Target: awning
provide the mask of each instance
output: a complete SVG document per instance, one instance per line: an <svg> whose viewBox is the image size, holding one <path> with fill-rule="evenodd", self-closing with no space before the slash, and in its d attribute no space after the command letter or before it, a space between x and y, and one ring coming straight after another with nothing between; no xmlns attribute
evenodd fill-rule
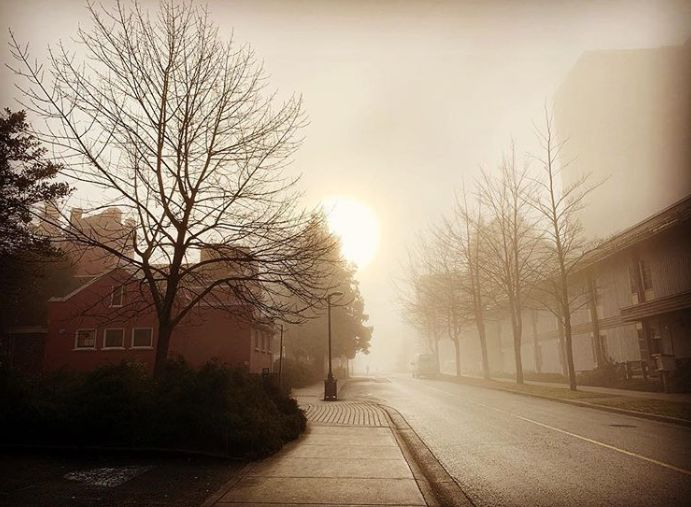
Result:
<svg viewBox="0 0 691 507"><path fill-rule="evenodd" d="M620 308L621 320L627 322L638 321L657 316L682 310L691 308L691 290L677 294L663 297L637 304Z"/></svg>

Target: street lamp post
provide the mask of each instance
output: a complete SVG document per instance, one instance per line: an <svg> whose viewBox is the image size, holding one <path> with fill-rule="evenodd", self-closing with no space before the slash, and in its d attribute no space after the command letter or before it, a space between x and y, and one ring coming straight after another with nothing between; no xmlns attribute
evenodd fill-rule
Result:
<svg viewBox="0 0 691 507"><path fill-rule="evenodd" d="M332 366L332 343L331 320L331 298L334 296L340 296L344 294L339 291L327 294L327 308L328 330L328 363L329 367L327 379L325 380L324 401L337 401L337 380L333 377Z"/></svg>
<svg viewBox="0 0 691 507"><path fill-rule="evenodd" d="M283 324L281 324L280 327L280 339L279 358L279 362L278 381L279 391L282 387L282 375L283 353Z"/></svg>

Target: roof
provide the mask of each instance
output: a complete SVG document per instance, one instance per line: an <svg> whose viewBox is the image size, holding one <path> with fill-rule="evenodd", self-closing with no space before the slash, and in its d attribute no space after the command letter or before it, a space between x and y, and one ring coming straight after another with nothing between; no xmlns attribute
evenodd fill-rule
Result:
<svg viewBox="0 0 691 507"><path fill-rule="evenodd" d="M104 277L113 271L119 268L114 268L95 276L78 276L72 277L75 283L70 286L71 290L65 290L62 295L51 297L48 302L60 302L65 301L93 284L98 280Z"/></svg>
<svg viewBox="0 0 691 507"><path fill-rule="evenodd" d="M658 235L691 220L691 194L659 212L628 228L610 237L588 253L584 259L583 268L590 266L624 250Z"/></svg>

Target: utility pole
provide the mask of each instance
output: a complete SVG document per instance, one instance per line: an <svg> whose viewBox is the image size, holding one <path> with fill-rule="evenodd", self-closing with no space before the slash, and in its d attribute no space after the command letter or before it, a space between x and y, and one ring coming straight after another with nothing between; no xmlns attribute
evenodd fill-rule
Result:
<svg viewBox="0 0 691 507"><path fill-rule="evenodd" d="M332 344L331 321L331 297L344 295L339 291L327 294L327 309L328 331L328 365L329 367L327 379L325 380L324 401L337 401L337 380L333 377L332 368Z"/></svg>
<svg viewBox="0 0 691 507"><path fill-rule="evenodd" d="M280 335L279 358L279 363L278 380L279 390L281 389L282 385L282 373L283 351L283 324L281 324L280 327Z"/></svg>

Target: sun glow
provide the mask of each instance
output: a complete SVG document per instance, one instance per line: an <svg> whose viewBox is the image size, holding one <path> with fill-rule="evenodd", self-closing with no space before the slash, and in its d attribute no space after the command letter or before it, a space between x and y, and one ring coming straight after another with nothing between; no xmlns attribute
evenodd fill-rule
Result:
<svg viewBox="0 0 691 507"><path fill-rule="evenodd" d="M332 197L323 201L323 208L326 214L330 230L340 238L342 246L342 254L349 261L355 264L358 268L362 268L371 262L375 255L379 244L379 224L375 213L368 207L359 201L342 197Z"/></svg>

